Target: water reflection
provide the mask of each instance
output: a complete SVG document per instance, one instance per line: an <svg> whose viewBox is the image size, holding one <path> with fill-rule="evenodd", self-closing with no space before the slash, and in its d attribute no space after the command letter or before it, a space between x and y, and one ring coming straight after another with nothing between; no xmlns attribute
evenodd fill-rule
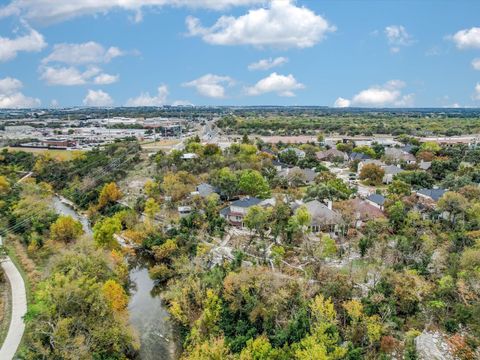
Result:
<svg viewBox="0 0 480 360"><path fill-rule="evenodd" d="M176 349L173 327L169 319L169 315L161 299L158 294L160 290L150 278L148 272L148 259L141 255L137 257L129 259L130 268L131 296L128 308L130 315L130 320L132 324L137 331L141 342L140 357L145 360L156 360L160 359L171 360L175 359Z"/></svg>
<svg viewBox="0 0 480 360"><path fill-rule="evenodd" d="M139 336L141 346L140 349L140 359L145 360L172 360L176 359L179 352L178 343L178 337L169 319L169 315L159 295L161 290L149 276L148 269L150 260L147 254L139 253L128 258L131 295L128 308L130 317L130 321ZM69 215L81 222L86 234L91 235L92 230L88 220L62 201L59 197L53 197L53 205L57 213L63 215Z"/></svg>

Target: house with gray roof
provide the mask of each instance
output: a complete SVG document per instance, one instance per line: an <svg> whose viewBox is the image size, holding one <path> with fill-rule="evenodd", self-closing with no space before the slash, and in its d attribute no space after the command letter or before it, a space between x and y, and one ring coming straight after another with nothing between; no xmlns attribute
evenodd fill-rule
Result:
<svg viewBox="0 0 480 360"><path fill-rule="evenodd" d="M404 162L408 164L414 164L416 163L416 159L414 155L408 152L404 151L404 149L398 148L387 148L386 147L384 156L386 160L387 160L394 163Z"/></svg>
<svg viewBox="0 0 480 360"><path fill-rule="evenodd" d="M218 189L211 185L207 183L201 183L196 187L196 191L191 194L193 195L197 195L202 197L205 198L214 193L219 193Z"/></svg>
<svg viewBox="0 0 480 360"><path fill-rule="evenodd" d="M230 225L240 227L244 227L244 219L250 208L256 205L267 207L272 206L268 199L264 200L254 197L247 197L234 201L229 206L225 208L220 211L220 216L226 219Z"/></svg>
<svg viewBox="0 0 480 360"><path fill-rule="evenodd" d="M309 185L315 182L315 177L316 179L317 174L314 170L310 169L302 169L296 166L292 168L286 168L282 170L278 173L278 176L287 179L289 185L301 185L299 184Z"/></svg>
<svg viewBox="0 0 480 360"><path fill-rule="evenodd" d="M341 151L334 148L323 151L317 152L316 154L316 158L321 161L348 161L349 158L347 154Z"/></svg>
<svg viewBox="0 0 480 360"><path fill-rule="evenodd" d="M318 200L314 200L308 202L304 204L309 214L310 214L311 220L309 227L312 232L316 233L321 231L328 232L338 232L338 228L343 220L341 214L331 208L331 202L329 206L325 205Z"/></svg>
<svg viewBox="0 0 480 360"><path fill-rule="evenodd" d="M391 165L387 165L382 167L385 173L383 179L383 183L388 184L390 184L393 180L394 176L404 171L404 170L399 167L400 166Z"/></svg>
<svg viewBox="0 0 480 360"><path fill-rule="evenodd" d="M372 158L368 155L363 153L356 152L352 152L349 157L350 161L359 161L371 159Z"/></svg>
<svg viewBox="0 0 480 360"><path fill-rule="evenodd" d="M385 198L383 195L374 193L374 194L369 195L366 199L367 202L383 211L384 209L385 202Z"/></svg>
<svg viewBox="0 0 480 360"><path fill-rule="evenodd" d="M439 188L430 189L425 188L418 190L416 193L418 197L436 202L447 192L447 190Z"/></svg>

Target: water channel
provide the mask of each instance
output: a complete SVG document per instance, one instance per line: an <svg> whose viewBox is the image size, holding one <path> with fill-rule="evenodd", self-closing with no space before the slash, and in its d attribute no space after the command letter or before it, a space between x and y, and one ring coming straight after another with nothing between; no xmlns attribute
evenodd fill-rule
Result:
<svg viewBox="0 0 480 360"><path fill-rule="evenodd" d="M178 341L167 310L158 294L159 290L148 274L148 257L138 254L128 258L129 268L129 275L131 283L131 295L128 308L130 317L130 322L137 333L140 340L140 359L145 360L173 360L177 358L178 348ZM73 217L82 223L85 233L89 235L93 233L88 219L78 213L71 207L65 203L58 197L54 197L53 202L53 206L58 214L69 215Z"/></svg>

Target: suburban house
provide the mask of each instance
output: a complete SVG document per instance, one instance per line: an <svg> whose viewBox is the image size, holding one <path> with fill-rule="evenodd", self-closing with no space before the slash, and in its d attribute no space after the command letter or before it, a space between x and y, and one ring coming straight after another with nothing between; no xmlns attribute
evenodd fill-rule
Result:
<svg viewBox="0 0 480 360"><path fill-rule="evenodd" d="M436 202L447 192L447 190L439 188L430 189L424 188L417 191L416 190L416 195L420 198L433 201Z"/></svg>
<svg viewBox="0 0 480 360"><path fill-rule="evenodd" d="M438 200L448 191L444 189L429 189L425 188L416 191L415 193L417 201L416 206L417 210L421 212L424 219L430 218L437 219L441 217L447 219L449 214L446 211L442 214L435 213L435 208L436 210Z"/></svg>
<svg viewBox="0 0 480 360"><path fill-rule="evenodd" d="M390 165L386 165L381 168L383 169L385 173L383 179L383 183L386 184L390 184L393 180L394 176L404 171L404 170L399 167L400 166Z"/></svg>
<svg viewBox="0 0 480 360"><path fill-rule="evenodd" d="M313 200L306 203L304 205L311 217L311 222L309 226L310 230L314 233L322 232L337 233L339 230L339 226L343 221L341 214L336 211L332 209L332 205L330 201L328 206L324 204L317 200Z"/></svg>
<svg viewBox="0 0 480 360"><path fill-rule="evenodd" d="M369 195L366 199L366 201L373 206L383 211L384 210L385 198L383 195L377 194L375 194L377 193Z"/></svg>
<svg viewBox="0 0 480 360"><path fill-rule="evenodd" d="M275 205L275 199L268 199L264 200L254 197L245 197L245 198L237 200L233 202L227 207L221 210L220 211L220 216L226 219L229 224L235 226L240 227L244 227L244 219L249 209L254 206L257 205L267 208Z"/></svg>
<svg viewBox="0 0 480 360"><path fill-rule="evenodd" d="M306 154L304 151L297 148L291 147L289 147L279 152L281 154L291 151L293 151L299 159L301 159L305 158Z"/></svg>
<svg viewBox="0 0 480 360"><path fill-rule="evenodd" d="M354 226L356 228L361 228L367 221L376 219L385 218L383 211L378 207L373 205L369 202L365 200L358 198L349 200L339 203L339 207L343 209L342 213L349 214L345 217L349 217L351 222L351 226Z"/></svg>
<svg viewBox="0 0 480 360"><path fill-rule="evenodd" d="M363 153L356 152L352 152L349 157L350 161L359 161L371 159L372 158L368 155Z"/></svg>
<svg viewBox="0 0 480 360"><path fill-rule="evenodd" d="M414 155L400 148L387 148L386 147L384 156L385 160L391 162L395 163L404 162L408 164L414 164L416 163L416 159Z"/></svg>
<svg viewBox="0 0 480 360"><path fill-rule="evenodd" d="M347 154L341 151L334 148L323 151L318 152L317 151L316 156L319 161L329 161L333 162L338 161L348 161L349 158Z"/></svg>
<svg viewBox="0 0 480 360"><path fill-rule="evenodd" d="M280 171L277 176L281 177L286 178L290 186L291 184L296 185L300 184L309 185L314 183L316 178L317 174L314 170L308 169L302 169L297 166L292 168L286 168Z"/></svg>
<svg viewBox="0 0 480 360"><path fill-rule="evenodd" d="M193 196L195 195L205 198L214 193L218 193L219 192L218 189L207 183L201 183L196 187L196 191L192 192L191 195Z"/></svg>

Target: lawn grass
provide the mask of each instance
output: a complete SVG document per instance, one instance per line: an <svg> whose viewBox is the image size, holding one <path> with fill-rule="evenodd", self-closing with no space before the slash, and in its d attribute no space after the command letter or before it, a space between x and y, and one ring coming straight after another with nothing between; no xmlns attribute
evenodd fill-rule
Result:
<svg viewBox="0 0 480 360"><path fill-rule="evenodd" d="M0 346L4 342L7 335L11 319L12 304L11 293L11 287L8 278L4 274L4 281L0 283L0 298L1 296L0 303Z"/></svg>

